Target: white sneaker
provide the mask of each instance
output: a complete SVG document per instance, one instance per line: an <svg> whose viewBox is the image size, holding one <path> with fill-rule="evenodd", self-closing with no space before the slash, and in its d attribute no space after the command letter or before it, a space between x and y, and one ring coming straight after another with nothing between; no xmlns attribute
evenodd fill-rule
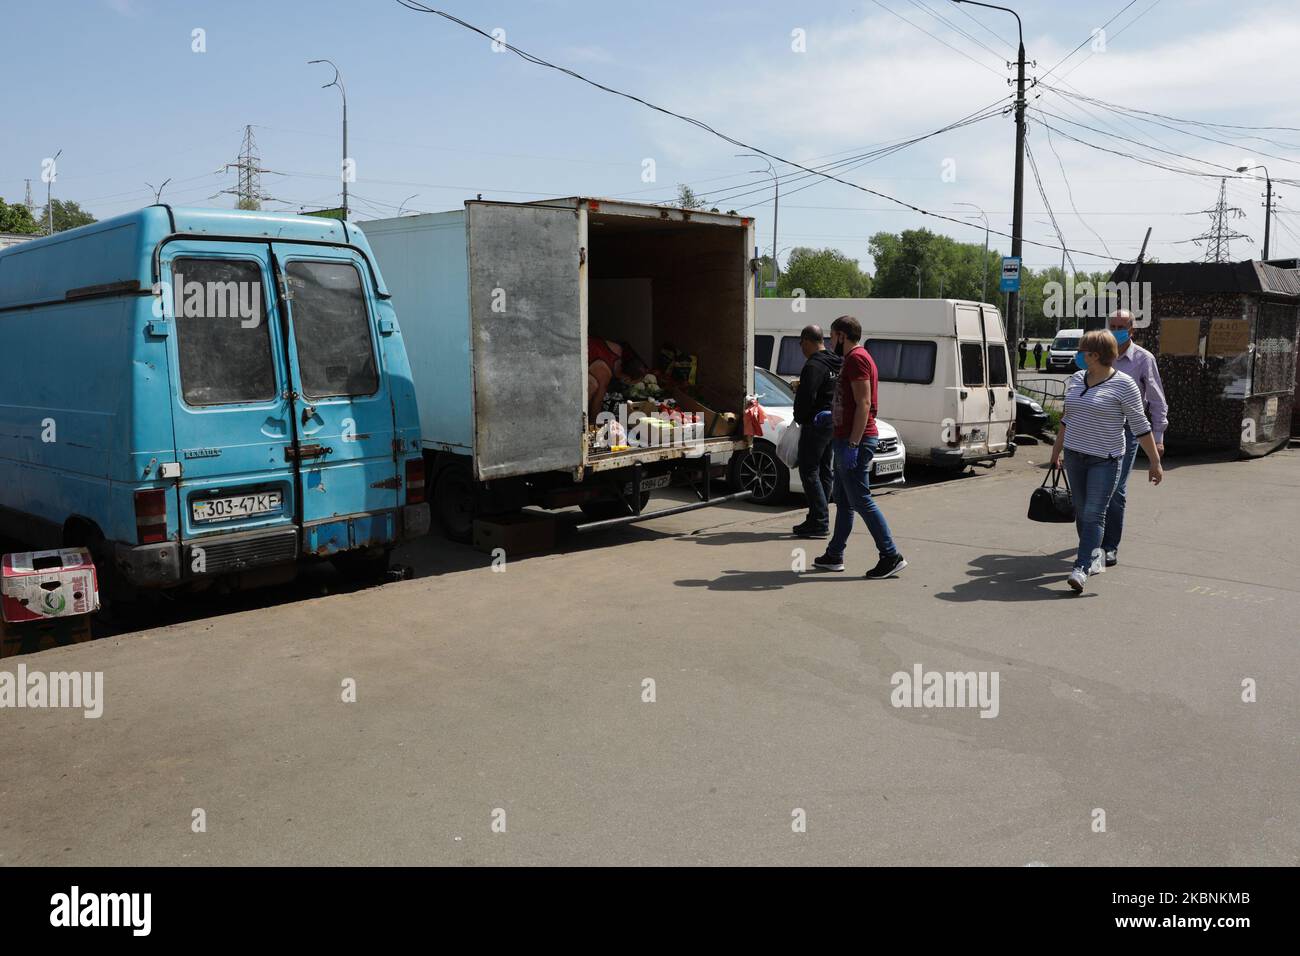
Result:
<svg viewBox="0 0 1300 956"><path fill-rule="evenodd" d="M1067 582L1071 589L1077 593L1083 592L1083 586L1087 579L1087 573L1078 569L1074 569L1071 573Z"/></svg>

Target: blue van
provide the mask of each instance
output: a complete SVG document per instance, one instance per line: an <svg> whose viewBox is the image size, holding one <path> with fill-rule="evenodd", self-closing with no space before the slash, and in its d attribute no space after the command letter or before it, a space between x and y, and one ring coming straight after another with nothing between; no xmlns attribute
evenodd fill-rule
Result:
<svg viewBox="0 0 1300 956"><path fill-rule="evenodd" d="M318 556L373 569L398 541L428 531L418 413L407 357L389 296L364 236L345 222L310 216L156 206L0 251L0 534L39 547L87 545L108 583L126 591L221 584L247 586L285 579L301 559Z"/></svg>

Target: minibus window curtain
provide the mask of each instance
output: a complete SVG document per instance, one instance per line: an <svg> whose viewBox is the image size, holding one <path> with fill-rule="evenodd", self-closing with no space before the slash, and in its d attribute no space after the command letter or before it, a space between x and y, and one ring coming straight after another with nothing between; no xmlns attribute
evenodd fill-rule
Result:
<svg viewBox="0 0 1300 956"><path fill-rule="evenodd" d="M877 365L879 381L913 384L929 384L933 382L937 350L937 344L931 341L920 341L877 339L870 339L863 344Z"/></svg>

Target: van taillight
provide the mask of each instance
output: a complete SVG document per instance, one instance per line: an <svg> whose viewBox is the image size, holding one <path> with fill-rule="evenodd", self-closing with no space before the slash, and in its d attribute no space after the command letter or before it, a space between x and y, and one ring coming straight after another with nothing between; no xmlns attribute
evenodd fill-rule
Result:
<svg viewBox="0 0 1300 956"><path fill-rule="evenodd" d="M159 488L138 491L134 492L134 504L139 544L159 543L166 540L167 526L167 512L166 499L167 489Z"/></svg>
<svg viewBox="0 0 1300 956"><path fill-rule="evenodd" d="M425 483L424 462L423 458L413 458L407 460L405 465L406 493L406 504L412 504L425 502Z"/></svg>

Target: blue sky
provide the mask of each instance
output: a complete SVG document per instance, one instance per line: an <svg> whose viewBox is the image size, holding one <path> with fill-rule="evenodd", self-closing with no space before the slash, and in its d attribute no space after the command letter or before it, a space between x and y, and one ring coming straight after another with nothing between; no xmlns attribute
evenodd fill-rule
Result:
<svg viewBox="0 0 1300 956"><path fill-rule="evenodd" d="M29 177L38 206L45 201L40 162L61 148L55 196L78 200L101 219L149 203L154 186L171 177L163 199L179 204L232 205L235 174L220 167L236 158L245 124L253 124L262 159L267 209L337 203L340 104L330 68L306 60L331 57L343 71L349 99L354 219L452 208L474 195L513 200L579 193L666 202L682 181L702 192L753 185L748 196L716 195L719 205L754 215L765 251L771 247L771 196L738 149L701 131L490 48L488 41L439 18L410 12L391 1L6 0L7 43L0 156L0 197L17 202ZM542 57L695 117L738 138L799 162L819 161L935 129L1006 97L1012 17L938 0L831 2L600 3L565 0L447 2L444 8ZM1049 142L1042 121L1096 144L1137 151L1116 134L1223 166L1266 161L1274 178L1300 175L1300 132L1263 132L1273 143L1202 129L1225 143L1207 142L1072 98L1078 94L1185 118L1247 125L1300 127L1300 17L1292 4L1136 0L1108 28L1104 50L1088 44L1045 80L1068 95L1039 88L1030 138L1050 205L1071 248L1131 259L1148 224L1155 228L1151 252L1167 261L1200 257L1187 239L1205 230L1207 218L1187 214L1213 205L1219 181L1157 170L1059 137ZM997 229L1009 229L1013 124L998 116L909 147L845 177L922 207L961 216L980 205ZM794 193L809 181L787 183L777 247L833 245L870 266L866 240L874 231L926 226L971 241L982 241L982 229L929 220L849 187L825 181ZM1032 75L1043 75L1127 2L1021 2ZM1257 254L1262 233L1261 184L1233 181L1228 194L1247 214L1234 225L1257 242L1232 246L1238 259ZM1300 255L1299 193L1283 186L1272 253ZM1032 177L1027 173L1025 238L1058 244ZM1059 263L1059 250L1026 247L1030 265ZM1076 255L1079 268L1104 268L1108 260ZM194 29L205 30L206 52L192 52ZM654 159L655 182L643 182L644 160ZM793 50L792 32L803 31L804 51Z"/></svg>

